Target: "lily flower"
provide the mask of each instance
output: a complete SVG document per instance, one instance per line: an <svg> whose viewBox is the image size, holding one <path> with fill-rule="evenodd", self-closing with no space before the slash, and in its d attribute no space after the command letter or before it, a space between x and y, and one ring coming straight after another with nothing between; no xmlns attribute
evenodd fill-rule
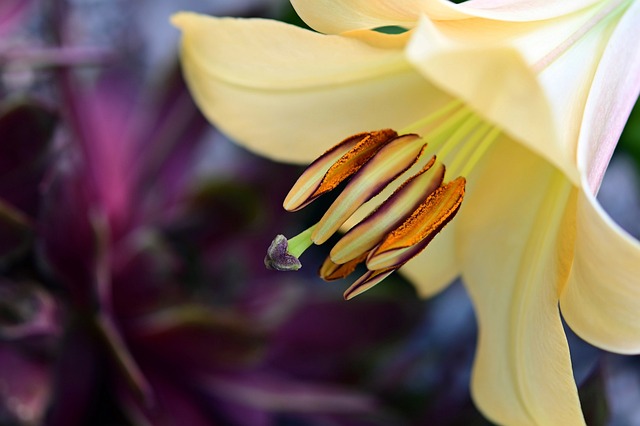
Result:
<svg viewBox="0 0 640 426"><path fill-rule="evenodd" d="M399 267L411 278L422 296L434 295L460 274L472 298L479 323L479 339L472 381L473 399L486 416L498 423L513 425L584 425L560 313L575 332L595 346L618 353L640 353L640 283L640 244L613 223L594 198L614 147L640 89L640 53L631 41L640 38L640 1L630 0L532 1L474 0L459 5L439 0L345 2L336 0L291 0L297 12L317 33L274 21L219 18L183 13L173 16L173 23L183 31L182 65L194 99L208 118L242 146L276 160L311 164L285 201L285 209L297 210L350 178L344 190L319 223L291 240L276 238L266 262L276 268L281 256L289 269L297 269L293 259L314 243L321 244L340 228L347 231L320 270L325 278L345 276L363 261L368 270L344 295L348 298L374 285Z"/></svg>

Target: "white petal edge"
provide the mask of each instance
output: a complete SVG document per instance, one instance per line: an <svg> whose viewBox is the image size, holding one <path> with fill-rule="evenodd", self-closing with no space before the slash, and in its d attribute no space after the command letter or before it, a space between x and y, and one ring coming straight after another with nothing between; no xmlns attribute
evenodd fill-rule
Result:
<svg viewBox="0 0 640 426"><path fill-rule="evenodd" d="M628 40L640 40L640 2L634 1L619 22L607 45L595 75L586 105L578 145L578 166L582 174L587 177L588 186L594 194L598 189L605 171L630 112L640 93L640 53L636 45Z"/></svg>

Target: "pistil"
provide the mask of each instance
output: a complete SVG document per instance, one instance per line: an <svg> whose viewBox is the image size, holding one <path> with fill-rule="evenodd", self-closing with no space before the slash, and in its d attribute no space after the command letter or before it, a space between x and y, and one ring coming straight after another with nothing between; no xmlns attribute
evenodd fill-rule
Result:
<svg viewBox="0 0 640 426"><path fill-rule="evenodd" d="M272 242L267 251L267 254L264 260L265 265L268 269L272 269L280 271L294 271L299 270L302 266L299 258L313 243L311 236L315 227L313 226L289 240L283 235L277 235Z"/></svg>

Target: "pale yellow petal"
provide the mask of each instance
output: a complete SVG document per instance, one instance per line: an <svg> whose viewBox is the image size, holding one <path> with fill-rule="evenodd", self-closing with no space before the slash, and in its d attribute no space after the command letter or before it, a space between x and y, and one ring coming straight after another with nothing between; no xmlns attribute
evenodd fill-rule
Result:
<svg viewBox="0 0 640 426"><path fill-rule="evenodd" d="M578 198L577 215L577 224L575 256L569 279L561 295L561 304L562 314L571 328L584 339L594 345L612 352L632 354L640 354L640 244L621 229L606 214L592 195L582 192Z"/></svg>
<svg viewBox="0 0 640 426"><path fill-rule="evenodd" d="M572 181L579 182L574 152L559 143L553 115L548 99L537 79L536 75L516 50L509 47L485 46L481 48L459 44L443 35L430 21L424 19L414 31L414 35L407 49L407 55L413 64L435 83L451 94L460 98L485 118L498 125L508 134L561 169ZM473 64L471 70L468 64Z"/></svg>
<svg viewBox="0 0 640 426"><path fill-rule="evenodd" d="M497 21L501 20L521 22L548 19L572 13L601 0L476 0L457 5L447 0L349 0L290 0L296 11L307 24L318 31L327 34L335 34L351 30L368 29L394 25L409 28L414 27L421 15L428 15L431 19L442 20L460 20L479 17Z"/></svg>
<svg viewBox="0 0 640 426"><path fill-rule="evenodd" d="M437 14L428 14L424 17L431 22L441 37L460 45L480 47L511 47L518 51L527 63L532 65L574 35L591 19L606 7L600 4L589 7L582 6L579 11L553 19L537 20L532 20L524 22L517 22L494 19L487 19L470 13L460 14L465 5L456 5L447 1L445 7L456 12L459 19L454 19L454 16L448 16L444 19ZM562 5L568 2L557 2Z"/></svg>
<svg viewBox="0 0 640 426"><path fill-rule="evenodd" d="M183 70L193 97L206 116L237 142L264 156L282 161L309 162L345 136L367 130L383 128L401 128L421 118L425 112L444 104L451 98L437 90L412 68L398 50L374 47L358 40L334 36L325 36L281 23L263 20L220 19L188 13L173 16L173 23L183 31L182 54Z"/></svg>
<svg viewBox="0 0 640 426"><path fill-rule="evenodd" d="M580 128L583 123L611 123L611 120L584 120L584 113L589 93L598 67L612 70L601 80L613 85L616 81L628 83L639 74L632 69L635 55L630 54L633 49L626 40L634 38L638 27L638 18L628 18L628 28L619 39L617 55L608 55L629 68L627 74L601 60L605 48L614 49L610 45L612 32L625 5L618 2L601 2L568 15L549 20L519 23L473 18L464 20L434 21L425 18L414 32L407 51L410 59L430 78L443 89L461 98L487 118L497 124L515 138L560 168L575 184L579 184L576 161ZM602 112L601 103L596 102L594 107ZM469 72L468 63L474 63L473 71ZM614 94L609 94L610 98L619 99ZM630 83L631 92L636 93Z"/></svg>
<svg viewBox="0 0 640 426"><path fill-rule="evenodd" d="M575 212L569 206L575 189L564 176L546 162L518 144L503 139L489 152L482 170L469 180L475 184L457 219L457 238L464 282L470 293L478 318L479 338L472 380L472 393L476 404L487 417L500 424L525 426L529 425L560 426L583 425L584 421L573 376L568 346L559 314L557 288L565 280L571 256L559 250L566 245L564 229L565 216Z"/></svg>

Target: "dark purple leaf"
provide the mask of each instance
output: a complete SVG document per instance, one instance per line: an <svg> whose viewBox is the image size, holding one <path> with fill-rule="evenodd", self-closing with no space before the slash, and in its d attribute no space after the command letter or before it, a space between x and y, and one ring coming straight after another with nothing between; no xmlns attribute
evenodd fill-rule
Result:
<svg viewBox="0 0 640 426"><path fill-rule="evenodd" d="M0 114L0 198L29 216L35 216L38 207L39 187L46 166L47 156L56 122L56 117L50 110L33 103L20 103L4 108Z"/></svg>
<svg viewBox="0 0 640 426"><path fill-rule="evenodd" d="M364 300L354 303L341 301L314 302L303 305L287 319L277 331L272 341L269 358L273 364L279 368L306 377L343 379L351 375L358 362L362 363L362 354L372 348L378 348L383 344L399 338L408 331L418 312L416 303L412 306L391 300Z"/></svg>
<svg viewBox="0 0 640 426"><path fill-rule="evenodd" d="M187 305L159 311L142 318L129 326L129 338L135 346L138 357L153 363L164 365L176 371L195 369L207 371L214 371L245 366L256 361L264 342L264 336L254 327L233 313L210 309L195 305Z"/></svg>
<svg viewBox="0 0 640 426"><path fill-rule="evenodd" d="M82 426L87 424L86 420L96 405L97 394L101 371L100 356L96 349L98 347L94 338L85 333L85 329L79 325L70 329L63 342L61 353L55 365L55 380L52 393L52 405L49 411L44 426Z"/></svg>
<svg viewBox="0 0 640 426"><path fill-rule="evenodd" d="M246 370L240 373L214 376L203 379L202 386L219 397L251 408L264 410L275 413L369 413L377 409L377 401L372 397L365 394L339 387L334 384L318 382L307 382L290 378L273 373Z"/></svg>
<svg viewBox="0 0 640 426"><path fill-rule="evenodd" d="M136 190L142 194L152 189L159 195L158 205L164 205L164 209L157 209L156 212L167 218L167 208L182 200L186 194L187 185L193 176L193 167L202 144L204 134L212 127L199 111L188 91L177 64L160 83L162 88L144 109L150 111L144 116L146 125L140 136L140 149L138 163L141 169L141 176Z"/></svg>
<svg viewBox="0 0 640 426"><path fill-rule="evenodd" d="M10 205L5 203L0 198L0 263L6 263L26 249L31 238L31 225L26 217L19 211Z"/></svg>
<svg viewBox="0 0 640 426"><path fill-rule="evenodd" d="M90 214L98 213L83 175L75 171L63 171L58 174L49 188L43 201L43 209L39 226L42 254L45 261L57 280L65 287L76 307L85 307L94 306L96 302L96 280L97 244L95 230L91 222Z"/></svg>
<svg viewBox="0 0 640 426"><path fill-rule="evenodd" d="M157 426L171 426L179 424L193 426L214 426L222 423L216 423L207 413L207 407L200 404L195 396L182 386L164 379L163 371L156 375L147 373L153 388L154 400L149 404L141 404L137 398L133 397L128 387L122 385L118 386L118 396L126 413L134 424L140 424L140 420L144 419L145 424Z"/></svg>

